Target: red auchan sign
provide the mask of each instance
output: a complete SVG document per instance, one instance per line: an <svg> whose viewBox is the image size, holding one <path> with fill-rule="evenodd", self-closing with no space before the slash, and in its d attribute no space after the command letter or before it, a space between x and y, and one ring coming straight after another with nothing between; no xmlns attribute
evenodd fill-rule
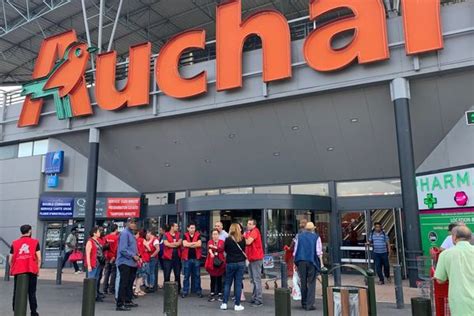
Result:
<svg viewBox="0 0 474 316"><path fill-rule="evenodd" d="M354 14L316 27L305 40L303 54L308 66L316 71L327 72L339 70L356 61L360 64L378 62L389 58L385 10L382 0L310 0L309 5L310 20L314 20L331 11L342 8L349 8ZM262 39L263 81L268 82L292 78L290 32L288 21L280 12L267 10L256 13L243 20L241 14L241 0L229 0L216 7L216 91L223 91L242 87L242 48L247 36L256 35ZM44 98L53 97L58 118L62 119L93 114L84 77L91 50L83 43L77 43L76 31L72 30L44 39L33 71L33 80L23 86L23 93L26 97L18 123L19 127L38 125ZM147 106L149 102L151 43L143 43L130 47L127 85L119 91L116 87L115 74L117 52L113 51L106 52L96 56L95 98L100 109L112 111L125 107ZM204 49L206 38L205 29L193 29L174 36L163 46L157 58L154 74L158 86L163 93L173 98L188 98L207 93L207 72L203 71L192 78L183 78L178 69L179 60L184 51L191 49ZM443 48L439 0L402 0L402 6L406 54L416 54L438 50ZM354 29L352 41L343 48L336 49L330 44L336 34Z"/></svg>
<svg viewBox="0 0 474 316"><path fill-rule="evenodd" d="M107 198L107 203L106 218L136 218L140 217L140 198Z"/></svg>

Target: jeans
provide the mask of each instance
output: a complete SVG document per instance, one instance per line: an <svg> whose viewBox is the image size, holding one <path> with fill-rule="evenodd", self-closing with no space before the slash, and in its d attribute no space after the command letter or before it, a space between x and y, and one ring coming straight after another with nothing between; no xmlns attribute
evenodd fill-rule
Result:
<svg viewBox="0 0 474 316"><path fill-rule="evenodd" d="M223 301L224 304L227 304L230 295L230 291L233 281L235 284L235 305L240 305L243 278L245 267L245 262L240 262L236 263L227 263L226 268L225 281Z"/></svg>
<svg viewBox="0 0 474 316"><path fill-rule="evenodd" d="M262 270L263 261L261 260L257 260L259 261L251 261L249 264L249 272L252 284L253 284L252 300L253 302L258 304L263 303L263 292L261 278L261 268Z"/></svg>
<svg viewBox="0 0 474 316"><path fill-rule="evenodd" d="M380 281L384 283L384 274L386 278L390 278L390 269L388 253L387 252L385 253L373 253L373 256L375 264L375 269ZM382 273L382 265L383 267L383 272L385 273Z"/></svg>
<svg viewBox="0 0 474 316"><path fill-rule="evenodd" d="M190 277L191 279L191 283L192 287L191 291L198 294L202 294L200 275L200 261L196 259L191 259L183 261L184 273L183 289L182 294L186 295L190 293Z"/></svg>
<svg viewBox="0 0 474 316"><path fill-rule="evenodd" d="M164 280L164 282L169 282L170 280L171 275L171 271L173 271L175 279L175 282L179 283L178 284L178 291L181 291L181 283L180 279L181 267L181 262L178 258L178 260L174 259L176 260L163 260Z"/></svg>
<svg viewBox="0 0 474 316"><path fill-rule="evenodd" d="M37 301L36 297L37 279L37 275L31 273L27 273L29 277L28 290L29 303L30 307L31 315L36 315L37 311ZM14 283L13 298L12 303L13 307L13 311L14 311L15 303L15 295L17 283L17 276L15 276L14 279Z"/></svg>
<svg viewBox="0 0 474 316"><path fill-rule="evenodd" d="M315 302L316 286L316 268L312 262L306 261L300 261L296 264L298 269L298 274L300 278L301 286L301 294L302 300L301 299L302 307L308 309L314 306Z"/></svg>
<svg viewBox="0 0 474 316"><path fill-rule="evenodd" d="M158 258L156 257L152 257L150 260L148 267L148 286L152 288L155 288L157 284L157 278Z"/></svg>
<svg viewBox="0 0 474 316"><path fill-rule="evenodd" d="M73 252L73 250L66 252L63 259L61 270L63 269L66 263L67 263L70 256ZM75 261L73 262L72 262L75 272L77 272L79 271L79 267L77 262Z"/></svg>
<svg viewBox="0 0 474 316"><path fill-rule="evenodd" d="M115 292L115 285L116 273L117 269L115 263L107 262L105 266L105 272L103 285L103 289L104 293L111 292Z"/></svg>
<svg viewBox="0 0 474 316"><path fill-rule="evenodd" d="M100 273L99 267L95 267L97 268L93 268L90 272L87 270L87 278L91 279L95 279L97 280L99 276L99 271Z"/></svg>
<svg viewBox="0 0 474 316"><path fill-rule="evenodd" d="M211 294L217 294L222 295L223 281L223 277L221 276L211 276L211 286L210 290Z"/></svg>
<svg viewBox="0 0 474 316"><path fill-rule="evenodd" d="M97 277L97 281L96 286L97 296L99 296L100 290L100 283L103 276L104 266L102 265L98 265L97 269L99 270L98 273Z"/></svg>

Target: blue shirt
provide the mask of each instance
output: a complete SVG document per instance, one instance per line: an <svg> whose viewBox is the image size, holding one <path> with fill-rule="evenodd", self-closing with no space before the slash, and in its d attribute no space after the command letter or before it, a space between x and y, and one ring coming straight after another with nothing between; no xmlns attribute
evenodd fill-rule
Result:
<svg viewBox="0 0 474 316"><path fill-rule="evenodd" d="M387 245L387 241L389 241L389 238L386 233L382 231L378 233L374 231L369 235L369 241L372 243L373 247L373 252L376 253L387 253L388 251Z"/></svg>
<svg viewBox="0 0 474 316"><path fill-rule="evenodd" d="M129 228L127 228L120 233L118 246L117 253L116 265L119 266L124 264L131 267L137 267L137 262L132 258L138 254L136 239L135 237Z"/></svg>

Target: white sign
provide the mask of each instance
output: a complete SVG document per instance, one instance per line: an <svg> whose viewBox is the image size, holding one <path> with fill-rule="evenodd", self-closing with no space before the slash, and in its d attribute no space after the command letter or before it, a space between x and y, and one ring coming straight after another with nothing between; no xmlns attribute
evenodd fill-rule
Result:
<svg viewBox="0 0 474 316"><path fill-rule="evenodd" d="M474 207L474 168L469 168L465 169L462 169L421 176L416 177L416 182L418 197L418 206L420 210L473 207Z"/></svg>

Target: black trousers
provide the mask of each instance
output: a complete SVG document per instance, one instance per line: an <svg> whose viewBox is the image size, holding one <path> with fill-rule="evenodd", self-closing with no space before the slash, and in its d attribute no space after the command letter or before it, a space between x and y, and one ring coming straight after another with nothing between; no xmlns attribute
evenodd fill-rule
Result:
<svg viewBox="0 0 474 316"><path fill-rule="evenodd" d="M180 293L181 287L180 277L181 271L181 262L178 258L173 260L163 260L164 281L165 282L170 282L171 272L172 270L174 275L175 280L178 284L178 289Z"/></svg>
<svg viewBox="0 0 474 316"><path fill-rule="evenodd" d="M133 295L133 283L135 279L136 275L137 268L131 267L127 265L123 264L119 266L120 278L118 296L117 302L117 306L121 306L132 301Z"/></svg>
<svg viewBox="0 0 474 316"><path fill-rule="evenodd" d="M313 307L315 303L316 281L316 268L311 262L307 261L301 261L296 264L298 269L298 274L300 278L301 286L301 293L302 301L301 301L303 308L309 308Z"/></svg>
<svg viewBox="0 0 474 316"><path fill-rule="evenodd" d="M61 270L63 269L66 263L67 263L70 256L73 252L72 250L70 251L65 253L62 263L62 267ZM72 262L75 272L79 271L79 267L77 262L75 261L73 262Z"/></svg>
<svg viewBox="0 0 474 316"><path fill-rule="evenodd" d="M116 271L116 267L115 263L113 263L107 262L105 266L105 272L104 276L103 289L104 293L110 292L113 293L115 292L115 287Z"/></svg>
<svg viewBox="0 0 474 316"><path fill-rule="evenodd" d="M29 277L29 281L28 292L30 308L31 314L34 315L37 313L37 300L36 296L37 280L37 275L31 273L27 273ZM15 276L14 279L14 287L12 305L13 310L14 312L15 302L15 297L17 282L17 276Z"/></svg>
<svg viewBox="0 0 474 316"><path fill-rule="evenodd" d="M222 296L223 290L223 276L211 276L211 290L210 288L211 293L216 294L221 294Z"/></svg>

